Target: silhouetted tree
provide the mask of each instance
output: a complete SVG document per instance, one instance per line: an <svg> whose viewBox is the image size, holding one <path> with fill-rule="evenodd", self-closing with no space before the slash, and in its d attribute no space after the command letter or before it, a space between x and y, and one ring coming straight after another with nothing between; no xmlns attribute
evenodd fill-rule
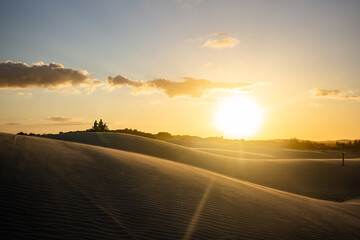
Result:
<svg viewBox="0 0 360 240"><path fill-rule="evenodd" d="M106 123L103 123L102 119L100 119L99 124L96 119L94 123L94 124L91 130L97 132L102 132L109 131L109 129Z"/></svg>
<svg viewBox="0 0 360 240"><path fill-rule="evenodd" d="M99 131L102 131L100 132L104 131L104 125L102 119L100 119L98 126L99 127Z"/></svg>
<svg viewBox="0 0 360 240"><path fill-rule="evenodd" d="M98 120L95 120L93 125L92 130L96 132L99 131L99 127L97 121Z"/></svg>
<svg viewBox="0 0 360 240"><path fill-rule="evenodd" d="M103 123L102 119L100 119L98 127L99 127L99 131L101 132L108 131L109 130L106 124L107 123Z"/></svg>

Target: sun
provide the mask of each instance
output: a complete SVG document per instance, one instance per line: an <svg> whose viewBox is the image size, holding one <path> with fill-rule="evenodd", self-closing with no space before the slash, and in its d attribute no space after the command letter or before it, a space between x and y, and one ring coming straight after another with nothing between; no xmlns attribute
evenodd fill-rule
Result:
<svg viewBox="0 0 360 240"><path fill-rule="evenodd" d="M248 97L242 96L237 96L235 97L229 97L224 99L219 102L219 105L215 115L214 123L217 128L223 132L227 137L236 138L247 138L253 136L257 131L261 125L263 121L263 111L261 107L252 99Z"/></svg>

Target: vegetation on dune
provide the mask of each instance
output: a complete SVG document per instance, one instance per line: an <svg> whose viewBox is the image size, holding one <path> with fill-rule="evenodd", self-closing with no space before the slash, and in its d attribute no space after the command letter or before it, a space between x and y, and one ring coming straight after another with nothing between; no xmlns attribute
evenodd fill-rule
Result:
<svg viewBox="0 0 360 240"><path fill-rule="evenodd" d="M126 129L110 130L110 132L121 133L129 134L134 135L145 137L149 138L156 139L156 135L153 134L140 131L136 130L138 129L124 128Z"/></svg>
<svg viewBox="0 0 360 240"><path fill-rule="evenodd" d="M195 136L183 135L173 135L167 132L160 132L156 134L149 133L140 131L136 129L126 128L124 129L110 130L106 122L105 124L101 118L99 121L95 120L93 125L91 128L84 131L71 131L66 133L87 132L107 132L122 133L140 136L153 139L188 142L201 142L205 144L217 143L238 144L242 144L258 146L263 146L282 147L300 150L312 150L323 151L327 150L344 151L360 151L360 139L352 140L346 140L330 141L324 142L318 141L300 140L296 138L289 139L271 140L250 140L246 141L243 139L224 139L221 137L213 137L203 138ZM18 135L41 136L40 134L36 134L32 133L28 134L23 132L19 132ZM63 132L59 132L59 134L67 134ZM50 134L41 134L45 136Z"/></svg>
<svg viewBox="0 0 360 240"><path fill-rule="evenodd" d="M305 140L300 140L296 138L292 138L292 139L283 140L283 142L282 146L284 147L301 150L354 150L359 151L360 149L360 140L343 140L324 142L320 142Z"/></svg>
<svg viewBox="0 0 360 240"><path fill-rule="evenodd" d="M109 131L109 129L106 123L103 123L102 119L100 119L99 124L96 119L93 124L92 128L87 130L87 131L98 132L105 132Z"/></svg>

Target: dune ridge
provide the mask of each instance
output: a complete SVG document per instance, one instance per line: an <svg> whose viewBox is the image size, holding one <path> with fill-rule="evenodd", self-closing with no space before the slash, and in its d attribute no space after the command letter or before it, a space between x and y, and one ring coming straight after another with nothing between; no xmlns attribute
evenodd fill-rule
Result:
<svg viewBox="0 0 360 240"><path fill-rule="evenodd" d="M356 160L346 161L346 167L341 167L341 162L327 159L328 155L332 156L335 153L319 152L314 152L312 156L309 151L294 151L266 148L252 148L261 153L260 158L254 158L258 152L253 152L250 154L251 158L225 156L221 154L216 149L211 152L207 152L162 141L132 135L116 133L68 133L70 134L48 135L49 138L95 145L138 153L166 159L198 167L242 180L277 189L319 199L335 201L346 201L360 196L360 174L360 161ZM271 153L271 158L263 156L264 152ZM298 158L302 156L307 158ZM296 158L290 159L295 156Z"/></svg>
<svg viewBox="0 0 360 240"><path fill-rule="evenodd" d="M0 226L3 239L191 239L212 239L216 238L239 239L360 239L360 210L359 205L318 200L264 187L227 177L187 165L137 153L48 139L0 134L0 143L1 171Z"/></svg>

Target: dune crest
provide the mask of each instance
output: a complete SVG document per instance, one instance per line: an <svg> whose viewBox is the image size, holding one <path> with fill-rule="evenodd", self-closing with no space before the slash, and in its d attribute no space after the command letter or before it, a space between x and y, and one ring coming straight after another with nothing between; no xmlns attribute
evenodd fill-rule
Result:
<svg viewBox="0 0 360 240"><path fill-rule="evenodd" d="M198 167L228 176L265 186L301 195L325 200L338 201L343 201L352 199L360 196L360 174L360 160L355 160L347 161L346 167L341 167L340 162L327 158L335 153L284 150L276 148L248 148L248 150L253 149L254 152L238 152L236 156L233 151L214 149L201 150L178 145L163 141L125 134L117 133L68 133L70 134L50 135L47 137L55 139L82 143L139 153L174 161ZM266 153L271 153L271 157L263 155ZM225 156L224 153L232 155Z"/></svg>

